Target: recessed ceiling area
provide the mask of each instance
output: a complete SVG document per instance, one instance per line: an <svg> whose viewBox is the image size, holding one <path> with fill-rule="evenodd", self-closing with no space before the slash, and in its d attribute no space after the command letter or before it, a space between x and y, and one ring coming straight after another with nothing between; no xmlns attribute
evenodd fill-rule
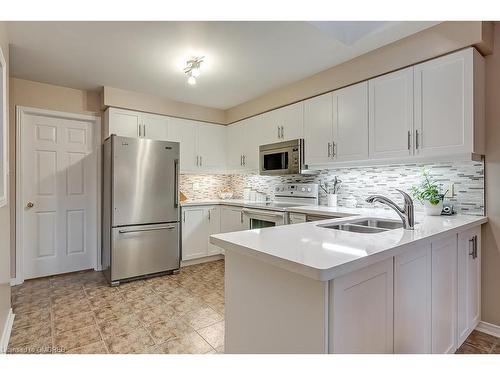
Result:
<svg viewBox="0 0 500 375"><path fill-rule="evenodd" d="M7 22L10 41L10 74L14 77L80 89L96 90L103 86L108 86L150 94L179 101L220 109L228 109L277 88L299 80L432 26L440 22L331 21L321 22L164 22ZM204 56L202 73L194 86L188 85L183 69L190 56Z"/></svg>

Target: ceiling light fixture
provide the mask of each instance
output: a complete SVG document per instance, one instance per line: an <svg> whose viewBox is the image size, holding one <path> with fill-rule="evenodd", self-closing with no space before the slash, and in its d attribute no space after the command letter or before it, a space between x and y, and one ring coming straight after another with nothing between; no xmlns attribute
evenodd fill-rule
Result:
<svg viewBox="0 0 500 375"><path fill-rule="evenodd" d="M188 84L193 85L197 84L196 83L196 79L201 73L201 63L203 62L204 56L200 56L202 57L192 57L187 61L186 66L184 69L184 73L186 74L188 78L187 80Z"/></svg>

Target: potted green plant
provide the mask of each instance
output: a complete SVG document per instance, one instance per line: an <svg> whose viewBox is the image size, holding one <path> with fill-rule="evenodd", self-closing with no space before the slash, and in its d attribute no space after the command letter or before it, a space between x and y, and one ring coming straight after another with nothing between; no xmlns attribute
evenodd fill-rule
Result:
<svg viewBox="0 0 500 375"><path fill-rule="evenodd" d="M431 179L427 170L422 171L422 182L418 185L412 187L411 191L414 198L422 203L424 207L424 211L426 215L435 216L441 215L443 207L443 200L446 192L443 193L440 187L436 182Z"/></svg>

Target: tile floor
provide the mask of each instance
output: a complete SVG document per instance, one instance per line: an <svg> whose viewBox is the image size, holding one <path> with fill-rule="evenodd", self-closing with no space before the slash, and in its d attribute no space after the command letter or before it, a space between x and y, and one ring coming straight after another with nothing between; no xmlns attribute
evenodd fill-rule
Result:
<svg viewBox="0 0 500 375"><path fill-rule="evenodd" d="M217 261L183 268L179 274L126 283L114 288L108 286L101 273L89 271L27 281L20 286L12 287L12 305L16 315L8 349L8 353L83 353L87 354L124 353L222 353L224 333L224 261ZM458 354L500 354L500 339L475 330L457 351Z"/></svg>
<svg viewBox="0 0 500 375"><path fill-rule="evenodd" d="M183 268L179 274L125 283L117 287L108 287L101 273L89 271L27 281L23 284L12 288L12 305L16 316L8 349L9 353L206 353L223 352L224 322L224 264L222 260Z"/></svg>
<svg viewBox="0 0 500 375"><path fill-rule="evenodd" d="M473 331L459 349L457 350L456 354L500 354L500 338L493 336L477 331Z"/></svg>

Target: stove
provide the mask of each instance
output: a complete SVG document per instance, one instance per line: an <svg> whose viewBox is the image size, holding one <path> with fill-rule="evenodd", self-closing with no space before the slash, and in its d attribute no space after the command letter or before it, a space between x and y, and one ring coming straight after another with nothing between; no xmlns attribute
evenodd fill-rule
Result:
<svg viewBox="0 0 500 375"><path fill-rule="evenodd" d="M301 206L314 205L318 205L318 184L311 184L294 183L290 184L282 184L278 185L274 188L275 194L275 200L271 202L254 202L246 204L241 213L247 217L250 224L250 229L256 229L288 224L288 214L285 208Z"/></svg>

